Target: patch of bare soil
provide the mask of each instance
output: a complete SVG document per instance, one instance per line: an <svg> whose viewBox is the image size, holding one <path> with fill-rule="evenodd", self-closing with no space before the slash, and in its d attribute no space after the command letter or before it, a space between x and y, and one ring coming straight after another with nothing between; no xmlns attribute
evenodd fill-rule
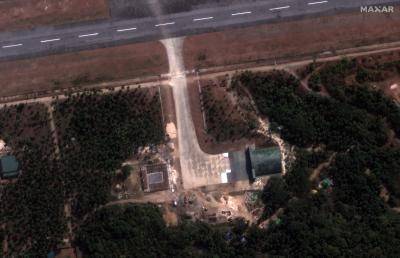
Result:
<svg viewBox="0 0 400 258"><path fill-rule="evenodd" d="M165 207L163 214L163 217L165 221L168 226L177 226L178 224L178 217L176 213L170 210L170 207L167 205L163 206Z"/></svg>
<svg viewBox="0 0 400 258"><path fill-rule="evenodd" d="M204 79L193 77L192 82L188 84L189 96L191 104L191 111L199 144L202 150L207 153L215 154L225 152L241 150L247 146L255 143L260 137L257 135L258 121L254 111L249 103L241 103L237 96L228 86L229 77L221 76L211 79Z"/></svg>
<svg viewBox="0 0 400 258"><path fill-rule="evenodd" d="M131 196L141 196L143 193L140 178L139 172L140 173L139 169L138 164L134 164L136 165L131 165L133 169L130 175L126 181L124 182L123 183L122 189L124 189L130 197ZM131 164L133 163L129 163L127 164Z"/></svg>
<svg viewBox="0 0 400 258"><path fill-rule="evenodd" d="M382 83L378 85L381 90L388 96L395 100L398 103L400 103L400 75L396 75L398 76L394 76L386 80Z"/></svg>
<svg viewBox="0 0 400 258"><path fill-rule="evenodd" d="M168 72L168 63L164 48L159 42L144 43L121 46L103 49L92 50L37 58L33 59L4 62L0 62L0 97L9 96L62 89L73 87L80 87L86 85L115 80L129 79L144 76L157 75Z"/></svg>
<svg viewBox="0 0 400 258"><path fill-rule="evenodd" d="M314 181L315 179L319 178L321 171L329 167L331 164L336 155L336 153L335 153L331 155L328 160L318 165L312 172L309 178L310 181Z"/></svg>
<svg viewBox="0 0 400 258"><path fill-rule="evenodd" d="M255 222L257 218L253 212L261 207L258 203L254 203L253 207L249 207L249 200L245 197L252 193L248 192L238 192L230 194L220 189L218 185L218 189L210 192L192 191L181 193L178 199L178 206L176 207L176 211L180 216L189 217L193 220L199 220L211 223L223 223L239 218L243 218L251 223Z"/></svg>
<svg viewBox="0 0 400 258"><path fill-rule="evenodd" d="M277 23L244 28L187 37L184 46L184 55L186 68L190 69L239 64L250 62L260 62L273 61L277 59L293 58L314 55L329 51L334 54L336 50L379 43L396 41L400 40L400 15L396 13L388 15L378 14L362 14L358 12L344 14Z"/></svg>
<svg viewBox="0 0 400 258"><path fill-rule="evenodd" d="M42 25L53 25L80 21L107 18L109 17L108 2L107 0L7 0L3 1L0 1L0 30L8 30L27 29Z"/></svg>
<svg viewBox="0 0 400 258"><path fill-rule="evenodd" d="M374 76L375 81L369 82L376 88L381 90L388 96L400 104L400 51L383 54L378 54L362 57L356 58L358 65L361 66ZM357 80L355 74L352 74L348 80Z"/></svg>
<svg viewBox="0 0 400 258"><path fill-rule="evenodd" d="M57 254L56 258L73 258L78 257L75 254L75 250L72 248L65 248L58 251L61 253Z"/></svg>

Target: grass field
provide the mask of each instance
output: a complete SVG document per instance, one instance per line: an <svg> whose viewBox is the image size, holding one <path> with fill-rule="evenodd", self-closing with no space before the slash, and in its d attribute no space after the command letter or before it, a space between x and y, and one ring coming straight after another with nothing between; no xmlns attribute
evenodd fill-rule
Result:
<svg viewBox="0 0 400 258"><path fill-rule="evenodd" d="M109 17L108 4L108 0L5 0L0 2L0 30L8 30L27 29L42 25L54 25L88 20L108 18Z"/></svg>
<svg viewBox="0 0 400 258"><path fill-rule="evenodd" d="M125 79L130 79L143 76L157 75L168 72L168 63L163 46L158 42L143 43L121 46L103 49L92 50L51 56L37 58L33 59L4 62L0 62L0 96L11 96L36 92L48 91L72 87L77 87L102 82Z"/></svg>
<svg viewBox="0 0 400 258"><path fill-rule="evenodd" d="M255 26L247 28L236 29L187 37L184 44L184 56L187 69L202 68L217 66L233 65L254 62L264 62L268 61L273 63L275 59L286 59L305 56L315 56L328 50L333 54L336 50L400 40L400 17L397 13L387 15L377 14L361 14L357 12L331 16L327 16Z"/></svg>

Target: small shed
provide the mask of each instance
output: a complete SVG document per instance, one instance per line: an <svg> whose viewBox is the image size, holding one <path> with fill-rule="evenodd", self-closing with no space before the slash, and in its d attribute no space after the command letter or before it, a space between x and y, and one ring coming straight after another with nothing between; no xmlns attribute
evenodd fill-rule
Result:
<svg viewBox="0 0 400 258"><path fill-rule="evenodd" d="M8 179L17 177L19 173L19 164L15 156L11 155L4 155L6 156L2 156L0 160L1 166L0 174L3 179Z"/></svg>

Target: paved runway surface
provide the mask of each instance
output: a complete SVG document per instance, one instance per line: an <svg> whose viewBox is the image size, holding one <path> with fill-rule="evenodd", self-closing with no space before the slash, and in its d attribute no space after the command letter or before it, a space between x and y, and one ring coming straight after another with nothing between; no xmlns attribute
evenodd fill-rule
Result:
<svg viewBox="0 0 400 258"><path fill-rule="evenodd" d="M266 1L233 6L199 10L190 12L159 17L116 21L114 20L82 24L74 24L50 27L39 27L32 30L0 33L0 60L8 60L33 57L37 56L98 48L172 37L196 34L229 28L246 26L293 18L301 18L307 16L339 13L344 11L360 9L361 6L392 4L400 4L400 0L277 0L266 0Z"/></svg>

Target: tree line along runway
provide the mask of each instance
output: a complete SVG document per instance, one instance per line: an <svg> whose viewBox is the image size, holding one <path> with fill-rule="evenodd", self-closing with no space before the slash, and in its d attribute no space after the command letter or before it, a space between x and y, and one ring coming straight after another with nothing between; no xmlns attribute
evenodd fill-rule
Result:
<svg viewBox="0 0 400 258"><path fill-rule="evenodd" d="M384 2L377 0L281 0L250 3L245 5L236 5L211 9L206 9L164 16L127 20L114 20L100 21L93 23L83 23L58 26L44 26L30 30L0 33L0 60L9 60L33 57L45 55L92 49L173 37L197 34L234 27L248 26L265 23L281 19L299 18L327 13L336 13L358 9L363 6L400 4L400 0L395 0Z"/></svg>

